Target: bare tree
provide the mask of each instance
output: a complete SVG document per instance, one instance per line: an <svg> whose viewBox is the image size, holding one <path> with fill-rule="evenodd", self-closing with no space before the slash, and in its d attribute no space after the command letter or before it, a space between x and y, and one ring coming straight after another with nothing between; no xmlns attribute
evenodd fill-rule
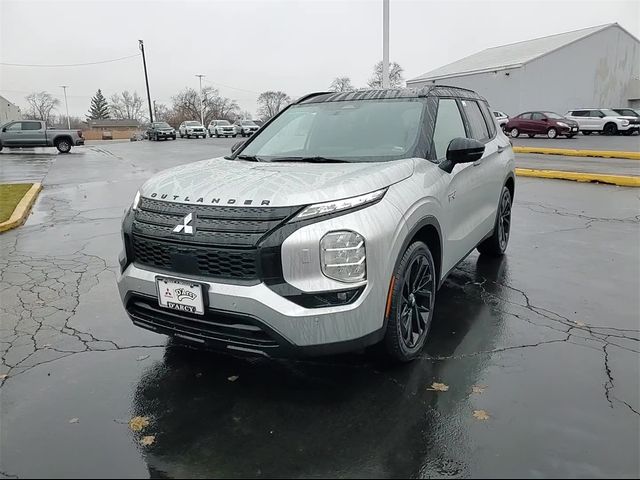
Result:
<svg viewBox="0 0 640 480"><path fill-rule="evenodd" d="M389 72L390 88L400 88L404 86L403 69L398 63L391 62L389 66ZM383 62L381 61L374 66L374 72L372 78L368 82L368 86L373 89L378 88L383 88L382 76Z"/></svg>
<svg viewBox="0 0 640 480"><path fill-rule="evenodd" d="M167 120L171 115L171 111L167 105L160 103L154 103L154 121L163 121L167 122Z"/></svg>
<svg viewBox="0 0 640 480"><path fill-rule="evenodd" d="M68 124L66 115L52 115L50 118L51 126L58 128L66 129ZM82 129L87 127L87 124L84 119L74 116L69 116L69 122L71 129Z"/></svg>
<svg viewBox="0 0 640 480"><path fill-rule="evenodd" d="M116 119L127 119L136 120L141 122L145 120L146 117L143 111L143 99L135 92L131 93L125 90L120 94L115 94L111 96L110 102L111 115Z"/></svg>
<svg viewBox="0 0 640 480"><path fill-rule="evenodd" d="M249 120L253 119L253 116L251 112L247 110L244 110L238 114L238 118L242 120Z"/></svg>
<svg viewBox="0 0 640 480"><path fill-rule="evenodd" d="M217 89L210 87L206 87L202 89L202 104L204 112L204 121L207 126L213 119L220 119L235 120L239 111L239 107L236 101L220 95ZM172 97L173 105L172 120L176 125L187 120L196 120L200 119L200 97L198 92L192 88L186 88L176 95Z"/></svg>
<svg viewBox="0 0 640 480"><path fill-rule="evenodd" d="M336 92L346 92L355 90L355 87L353 86L349 77L336 77L329 88L329 90Z"/></svg>
<svg viewBox="0 0 640 480"><path fill-rule="evenodd" d="M265 91L259 95L257 101L259 108L258 113L262 120L268 120L274 116L291 102L291 99L288 95L281 91Z"/></svg>
<svg viewBox="0 0 640 480"><path fill-rule="evenodd" d="M29 109L26 113L26 117L41 120L48 124L52 116L52 111L59 105L60 101L44 90L40 92L34 92L25 97L25 98L29 105Z"/></svg>

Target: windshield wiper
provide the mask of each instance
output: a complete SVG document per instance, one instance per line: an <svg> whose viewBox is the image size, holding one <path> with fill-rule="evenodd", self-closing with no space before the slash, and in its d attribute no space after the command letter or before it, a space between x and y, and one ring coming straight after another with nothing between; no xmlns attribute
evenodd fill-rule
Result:
<svg viewBox="0 0 640 480"><path fill-rule="evenodd" d="M235 158L242 160L258 162L259 162L263 161L258 157L254 155L239 155Z"/></svg>
<svg viewBox="0 0 640 480"><path fill-rule="evenodd" d="M311 157L277 157L268 161L275 162L295 162L318 163L349 163L349 161L340 159L328 158L320 156L315 156Z"/></svg>

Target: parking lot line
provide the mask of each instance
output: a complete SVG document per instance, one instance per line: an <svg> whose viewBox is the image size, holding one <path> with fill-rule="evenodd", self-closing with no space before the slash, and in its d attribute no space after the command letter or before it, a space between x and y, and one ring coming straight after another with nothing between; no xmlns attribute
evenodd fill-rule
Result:
<svg viewBox="0 0 640 480"><path fill-rule="evenodd" d="M572 172L553 170L544 170L521 168L516 168L516 175L520 176L553 179L559 179L576 181L581 182L596 182L629 187L640 187L640 177L636 176L608 175L608 174Z"/></svg>
<svg viewBox="0 0 640 480"><path fill-rule="evenodd" d="M640 160L640 152L617 151L613 150L588 150L566 149L558 148L536 147L532 147L514 146L512 150L516 153L527 153L540 154L559 155L579 157L618 158L636 160Z"/></svg>

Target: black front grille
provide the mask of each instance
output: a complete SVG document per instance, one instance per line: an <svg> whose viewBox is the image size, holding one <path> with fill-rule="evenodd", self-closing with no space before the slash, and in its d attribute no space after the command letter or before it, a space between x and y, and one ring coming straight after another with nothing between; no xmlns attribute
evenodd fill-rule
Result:
<svg viewBox="0 0 640 480"><path fill-rule="evenodd" d="M134 261L139 264L146 265L173 272L226 279L253 280L258 278L257 249L242 250L220 249L183 245L150 239L134 235L133 240Z"/></svg>
<svg viewBox="0 0 640 480"><path fill-rule="evenodd" d="M207 343L221 344L226 346L230 345L242 348L258 349L264 351L277 349L280 345L258 322L248 317L227 312L221 312L209 310L202 316L181 312L175 312L159 307L155 298L136 295L127 300L126 309L133 321L141 327L167 334L176 335L198 340Z"/></svg>
<svg viewBox="0 0 640 480"><path fill-rule="evenodd" d="M258 248L260 241L299 211L300 207L275 207L227 206L196 204L184 204L143 198L135 212L131 230L132 258L135 263L173 272L223 279L252 281L259 279L260 267ZM191 213L193 218L190 225L195 229L192 235L174 231L176 226L183 223L184 218Z"/></svg>

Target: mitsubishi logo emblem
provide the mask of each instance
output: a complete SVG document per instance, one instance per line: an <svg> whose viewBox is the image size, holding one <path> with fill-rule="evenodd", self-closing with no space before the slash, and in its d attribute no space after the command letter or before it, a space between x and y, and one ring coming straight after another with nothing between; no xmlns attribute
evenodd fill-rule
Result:
<svg viewBox="0 0 640 480"><path fill-rule="evenodd" d="M193 217L193 213L190 213L183 218L182 223L178 224L173 230L173 234L174 233L194 234L194 228L191 224Z"/></svg>

